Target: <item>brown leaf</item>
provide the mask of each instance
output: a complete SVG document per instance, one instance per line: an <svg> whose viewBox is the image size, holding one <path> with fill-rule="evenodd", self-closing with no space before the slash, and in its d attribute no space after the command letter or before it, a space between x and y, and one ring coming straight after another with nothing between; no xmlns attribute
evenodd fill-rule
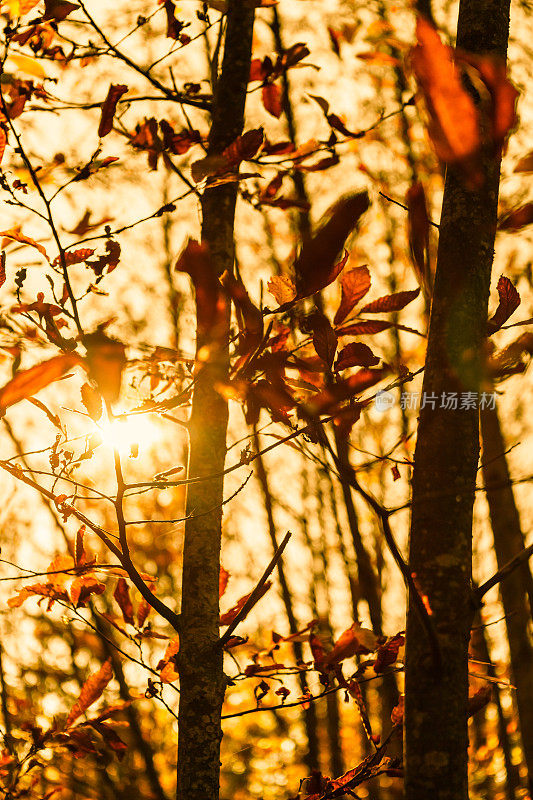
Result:
<svg viewBox="0 0 533 800"><path fill-rule="evenodd" d="M114 117L117 104L120 99L128 90L127 85L115 84L111 84L106 99L102 105L100 122L98 129L98 135L101 139L106 136L112 130Z"/></svg>
<svg viewBox="0 0 533 800"><path fill-rule="evenodd" d="M322 312L315 312L307 317L305 320L306 329L312 330L313 336L313 344L317 354L327 365L330 369L334 359L337 347L337 337L327 317Z"/></svg>
<svg viewBox="0 0 533 800"><path fill-rule="evenodd" d="M515 166L513 173L529 173L533 172L533 150L530 150L525 156L521 157Z"/></svg>
<svg viewBox="0 0 533 800"><path fill-rule="evenodd" d="M2 250L0 258L0 288L3 286L6 280L6 253Z"/></svg>
<svg viewBox="0 0 533 800"><path fill-rule="evenodd" d="M45 0L45 13L43 20L51 19L57 22L63 21L67 16L80 7L78 4L70 2L66 0Z"/></svg>
<svg viewBox="0 0 533 800"><path fill-rule="evenodd" d="M429 243L430 223L427 210L425 193L422 183L417 181L410 186L407 192L408 222L408 237L412 263L419 284L428 300L431 295L432 278L431 273Z"/></svg>
<svg viewBox="0 0 533 800"><path fill-rule="evenodd" d="M282 90L276 83L269 83L262 87L262 99L264 107L270 114L279 119L283 111L282 98Z"/></svg>
<svg viewBox="0 0 533 800"><path fill-rule="evenodd" d="M142 628L147 618L152 610L152 606L148 602L148 601L142 598L139 604L137 612L137 624L138 628ZM155 583L148 583L148 587L152 593L155 587Z"/></svg>
<svg viewBox="0 0 533 800"><path fill-rule="evenodd" d="M394 636L388 638L384 644L380 645L377 651L377 656L374 665L374 671L378 674L384 671L385 668L396 662L400 648L405 643L405 636L401 633L399 633Z"/></svg>
<svg viewBox="0 0 533 800"><path fill-rule="evenodd" d="M222 283L235 305L239 334L238 352L244 356L254 351L259 345L263 337L263 315L260 310L251 300L241 279L234 277L232 273L226 272L222 277Z"/></svg>
<svg viewBox="0 0 533 800"><path fill-rule="evenodd" d="M349 195L341 199L323 219L318 231L309 239L304 242L302 249L294 265L298 295L298 299L307 297L321 290L333 282L345 265L347 260L347 255L337 263L337 259L347 238L357 224L361 216L369 208L369 200L366 191L355 194Z"/></svg>
<svg viewBox="0 0 533 800"><path fill-rule="evenodd" d="M126 363L125 348L123 343L106 335L102 330L98 330L85 336L83 342L87 351L87 360L90 378L94 381L101 395L107 403L113 403L117 401L120 393L122 373Z"/></svg>
<svg viewBox="0 0 533 800"><path fill-rule="evenodd" d="M340 351L335 366L335 371L340 371L355 366L371 367L379 364L380 358L374 355L370 348L366 344L358 342L354 342L349 344Z"/></svg>
<svg viewBox="0 0 533 800"><path fill-rule="evenodd" d="M102 397L99 392L94 389L90 384L86 383L81 386L81 395L82 401L91 419L95 422L99 420L103 412L103 406Z"/></svg>
<svg viewBox="0 0 533 800"><path fill-rule="evenodd" d="M412 63L419 84L423 92L429 115L428 131L438 157L446 163L458 163L472 172L480 145L480 136L478 112L472 98L462 85L458 69L453 61L453 52L451 48L443 44L437 31L425 17L418 16L416 30L418 43L412 52Z"/></svg>
<svg viewBox="0 0 533 800"><path fill-rule="evenodd" d="M113 676L113 671L111 665L111 659L107 659L97 672L93 674L87 679L83 685L78 699L69 713L65 725L66 728L70 727L76 719L84 713L101 695Z"/></svg>
<svg viewBox="0 0 533 800"><path fill-rule="evenodd" d="M511 211L504 216L498 224L498 229L506 231L514 231L519 230L533 222L533 200L520 207Z"/></svg>
<svg viewBox="0 0 533 800"><path fill-rule="evenodd" d="M179 651L180 647L180 641L179 636L175 636L168 644L164 656L157 664L157 668L160 672L160 679L162 683L171 683L179 678L179 674L176 668L175 657Z"/></svg>
<svg viewBox="0 0 533 800"><path fill-rule="evenodd" d="M12 380L0 389L0 412L12 405L35 394L59 378L72 367L81 363L80 357L75 352L56 356L29 369L17 372Z"/></svg>
<svg viewBox="0 0 533 800"><path fill-rule="evenodd" d="M372 729L366 706L362 692L358 682L354 679L349 682L348 689L349 695L356 701L364 730L370 740L372 737Z"/></svg>
<svg viewBox="0 0 533 800"><path fill-rule="evenodd" d="M195 182L199 182L205 178L224 174L237 169L242 161L252 159L263 144L264 137L263 128L258 128L246 132L241 136L237 137L222 153L208 155L204 158L194 162L191 166L191 173Z"/></svg>
<svg viewBox="0 0 533 800"><path fill-rule="evenodd" d="M85 562L86 558L84 548L84 536L86 532L86 528L83 524L78 530L76 535L75 552L75 562L76 566L81 564Z"/></svg>
<svg viewBox="0 0 533 800"><path fill-rule="evenodd" d="M487 322L487 334L491 335L502 327L514 312L521 302L520 295L510 280L506 276L501 276L497 285L497 289L499 296L499 304L494 316Z"/></svg>
<svg viewBox="0 0 533 800"><path fill-rule="evenodd" d="M420 292L420 288L408 291L404 291L396 293L379 298L364 306L359 313L376 313L398 311L402 309L416 298Z"/></svg>
<svg viewBox="0 0 533 800"><path fill-rule="evenodd" d="M128 584L124 578L119 578L113 596L121 610L124 621L130 625L134 625L133 606L130 595Z"/></svg>
<svg viewBox="0 0 533 800"><path fill-rule="evenodd" d="M366 295L370 288L371 284L371 277L367 266L360 266L343 273L340 279L341 287L341 301L334 318L334 324L337 325L341 324L351 312L357 303Z"/></svg>

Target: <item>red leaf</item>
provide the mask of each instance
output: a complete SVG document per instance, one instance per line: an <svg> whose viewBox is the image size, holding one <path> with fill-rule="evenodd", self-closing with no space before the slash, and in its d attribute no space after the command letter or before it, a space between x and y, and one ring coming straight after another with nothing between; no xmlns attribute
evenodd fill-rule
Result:
<svg viewBox="0 0 533 800"><path fill-rule="evenodd" d="M98 131L98 135L101 139L112 130L113 122L117 104L120 99L128 90L127 85L111 84L106 98L102 106L101 115Z"/></svg>
<svg viewBox="0 0 533 800"><path fill-rule="evenodd" d="M68 715L65 725L66 728L70 727L76 719L86 711L102 694L105 688L113 676L113 672L110 659L108 659L97 672L90 676L85 682L82 687L78 700L72 708Z"/></svg>
<svg viewBox="0 0 533 800"><path fill-rule="evenodd" d="M56 356L29 369L18 372L13 379L0 389L0 410L4 410L8 407L35 394L63 375L69 369L82 362L80 358L75 352Z"/></svg>
<svg viewBox="0 0 533 800"><path fill-rule="evenodd" d="M340 336L374 334L390 328L393 323L387 321L377 320L365 320L353 323L344 328L337 330L337 335Z"/></svg>
<svg viewBox="0 0 533 800"><path fill-rule="evenodd" d="M533 221L533 201L532 201L510 212L503 217L498 226L500 230L509 231L516 231L532 223Z"/></svg>
<svg viewBox="0 0 533 800"><path fill-rule="evenodd" d="M91 576L75 577L70 589L70 598L75 607L77 608L86 606L88 600L93 594L98 595L102 594L105 590L105 585L101 583Z"/></svg>
<svg viewBox="0 0 533 800"><path fill-rule="evenodd" d="M6 280L6 255L5 251L2 251L0 259L0 287L2 287Z"/></svg>
<svg viewBox="0 0 533 800"><path fill-rule="evenodd" d="M497 289L499 296L499 305L494 315L488 322L487 334L491 335L502 327L514 312L521 302L520 295L510 280L506 276L501 276L497 285Z"/></svg>
<svg viewBox="0 0 533 800"><path fill-rule="evenodd" d="M272 115L278 119L281 115L283 110L282 103L282 91L280 87L273 82L262 87L262 99L265 109Z"/></svg>
<svg viewBox="0 0 533 800"><path fill-rule="evenodd" d="M379 298L364 306L359 313L377 313L398 311L402 309L415 299L420 294L420 288L409 291L404 291L396 293Z"/></svg>
<svg viewBox="0 0 533 800"><path fill-rule="evenodd" d="M113 596L121 610L124 621L130 625L134 625L133 608L128 585L124 578L119 578Z"/></svg>
<svg viewBox="0 0 533 800"><path fill-rule="evenodd" d="M341 301L334 318L334 324L337 325L341 324L351 312L357 303L366 295L370 288L371 284L371 277L367 266L360 266L343 273L340 279L341 287Z"/></svg>
<svg viewBox="0 0 533 800"><path fill-rule="evenodd" d="M335 371L340 371L355 366L371 367L379 364L380 358L374 355L370 348L365 343L355 342L349 344L340 351L335 366Z"/></svg>
<svg viewBox="0 0 533 800"><path fill-rule="evenodd" d="M139 604L137 612L137 624L138 628L142 628L146 620L152 609L152 606L148 602L148 601L142 598ZM152 593L155 587L155 583L151 582L153 583L148 583L148 587Z"/></svg>
<svg viewBox="0 0 533 800"><path fill-rule="evenodd" d="M229 271L223 275L222 282L224 287L235 304L239 333L239 339L238 350L241 355L247 355L258 347L263 337L263 314L251 300L240 278L235 278Z"/></svg>
<svg viewBox="0 0 533 800"><path fill-rule="evenodd" d="M305 325L313 331L313 344L317 354L329 367L331 367L337 348L337 337L328 319L323 313L316 312L305 318Z"/></svg>
<svg viewBox="0 0 533 800"><path fill-rule="evenodd" d="M402 633L399 633L394 636L387 639L387 641L378 648L376 660L374 664L374 671L378 674L384 671L385 668L396 662L400 647L404 644L405 638Z"/></svg>

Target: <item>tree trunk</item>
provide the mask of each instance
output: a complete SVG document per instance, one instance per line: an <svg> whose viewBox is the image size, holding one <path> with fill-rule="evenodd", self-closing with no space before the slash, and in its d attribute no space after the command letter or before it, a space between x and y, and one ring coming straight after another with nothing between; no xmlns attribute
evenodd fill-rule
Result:
<svg viewBox="0 0 533 800"><path fill-rule="evenodd" d="M450 410L437 407L421 407L414 471L409 566L423 595L427 597L440 646L441 668L437 669L416 609L410 597L407 624L405 741L405 783L407 800L462 800L467 798L467 710L468 688L467 653L473 610L471 597L472 519L475 482L479 451L479 425L477 408ZM423 387L426 397L441 397L443 392L479 391L490 279L497 216L500 158L486 156L484 186L469 191L456 173L448 169L444 191L436 274ZM457 46L475 53L488 52L505 56L508 38L509 0L460 0Z"/></svg>
<svg viewBox="0 0 533 800"><path fill-rule="evenodd" d="M203 348L211 349L211 358L201 363L197 370L190 422L189 477L212 475L218 476L190 485L188 489L183 559L180 657L179 662L180 684L177 800L216 800L219 796L221 710L225 688L222 651L217 646L219 635L219 584L223 479L220 475L225 461L228 411L226 402L216 390L217 383L228 378L229 316L223 339L213 343L200 333L197 337L197 353ZM242 0L229 0L223 61L214 99L212 124L209 139L208 155L218 154L242 133L247 85L250 67L254 10ZM219 275L234 265L233 233L237 183L230 183L206 190L202 198L202 241L208 246L214 271Z"/></svg>
<svg viewBox="0 0 533 800"><path fill-rule="evenodd" d="M532 595L532 577L528 561L507 576L500 585L500 589L508 636L513 683L516 687L516 697L524 757L528 769L530 793L533 789L533 649L530 633L531 613L529 605ZM505 452L505 446L497 410L486 408L480 413L483 447L483 476L489 509L498 568L503 566L524 549L525 543L515 502Z"/></svg>

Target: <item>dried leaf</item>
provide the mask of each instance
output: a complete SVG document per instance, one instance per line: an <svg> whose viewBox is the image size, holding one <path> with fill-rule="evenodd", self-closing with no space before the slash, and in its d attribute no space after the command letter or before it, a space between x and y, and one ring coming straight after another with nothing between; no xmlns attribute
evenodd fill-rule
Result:
<svg viewBox="0 0 533 800"><path fill-rule="evenodd" d="M81 395L82 401L91 419L95 422L99 420L103 412L103 407L102 396L90 384L86 383L81 386Z"/></svg>
<svg viewBox="0 0 533 800"><path fill-rule="evenodd" d="M317 354L327 365L330 369L334 359L337 347L337 337L327 317L322 312L315 312L305 319L305 328L312 330L313 336L313 344Z"/></svg>
<svg viewBox="0 0 533 800"><path fill-rule="evenodd" d="M22 371L17 372L12 380L0 389L0 412L19 401L30 397L59 378L72 367L81 363L80 357L73 353L60 355Z"/></svg>
<svg viewBox="0 0 533 800"><path fill-rule="evenodd" d="M226 315L226 302L222 292L222 288L208 252L207 246L190 239L178 260L176 270L184 272L190 275L195 290L197 319L197 338L202 340L208 336L211 341L216 341L218 337L218 332L225 323Z"/></svg>
<svg viewBox="0 0 533 800"><path fill-rule="evenodd" d="M520 207L511 211L504 216L498 224L498 229L506 231L517 231L533 222L533 200Z"/></svg>
<svg viewBox="0 0 533 800"><path fill-rule="evenodd" d="M230 575L230 574L221 564L220 568L219 579L219 598L222 597L226 590Z"/></svg>
<svg viewBox="0 0 533 800"><path fill-rule="evenodd" d="M351 312L357 303L366 295L370 288L371 284L371 277L367 266L360 266L343 273L340 279L341 287L341 301L334 318L334 324L337 325L341 324Z"/></svg>
<svg viewBox="0 0 533 800"><path fill-rule="evenodd" d="M267 285L268 290L274 297L280 306L284 306L295 300L297 296L296 288L292 280L288 276L280 275L271 278Z"/></svg>
<svg viewBox="0 0 533 800"><path fill-rule="evenodd" d="M364 306L359 313L376 313L398 311L402 309L415 299L420 294L420 288L408 291L404 291L396 293L379 298Z"/></svg>
<svg viewBox="0 0 533 800"><path fill-rule="evenodd" d="M89 599L92 595L101 595L105 590L105 584L101 583L93 577L89 576L79 576L74 579L70 588L70 598L73 605L77 608L86 606Z"/></svg>
<svg viewBox="0 0 533 800"><path fill-rule="evenodd" d="M494 316L487 322L487 334L491 335L501 328L514 312L521 302L520 295L510 280L506 276L501 276L497 285L497 289L499 296L499 304Z"/></svg>
<svg viewBox="0 0 533 800"><path fill-rule="evenodd" d="M383 320L363 320L361 321L349 324L347 327L337 330L337 335L340 336L357 335L374 334L389 329L394 324Z"/></svg>
<svg viewBox="0 0 533 800"><path fill-rule="evenodd" d="M533 150L530 150L525 156L521 157L515 166L513 173L529 173L533 172Z"/></svg>
<svg viewBox="0 0 533 800"><path fill-rule="evenodd" d="M249 593L239 599L237 603L228 611L221 615L219 623L220 626L227 626L231 624L240 612L250 597L252 593ZM271 586L272 585L272 581L266 581L261 588L257 596L257 600L261 599Z"/></svg>
<svg viewBox="0 0 533 800"><path fill-rule="evenodd" d="M45 20L51 19L58 22L63 20L74 11L80 7L78 4L70 2L67 0L45 0L45 14L43 18Z"/></svg>
<svg viewBox="0 0 533 800"><path fill-rule="evenodd" d="M121 610L124 621L132 626L134 625L133 608L128 584L124 578L119 578L113 596Z"/></svg>
<svg viewBox="0 0 533 800"><path fill-rule="evenodd" d="M127 85L115 84L111 84L106 98L102 106L101 115L98 131L98 135L101 139L106 136L112 130L114 117L117 104L120 99L128 90Z"/></svg>
<svg viewBox="0 0 533 800"><path fill-rule="evenodd" d="M387 667L396 662L400 648L405 643L405 637L403 633L399 633L394 636L388 638L385 643L379 646L377 653L376 660L374 664L374 671L378 674L384 671Z"/></svg>
<svg viewBox="0 0 533 800"><path fill-rule="evenodd" d="M66 728L70 727L76 719L84 713L92 704L98 700L113 676L113 671L111 665L111 659L107 659L99 670L88 678L83 685L78 699L69 713L65 725Z"/></svg>
<svg viewBox="0 0 533 800"><path fill-rule="evenodd" d="M6 280L6 254L3 250L0 257L0 288L3 286Z"/></svg>
<svg viewBox="0 0 533 800"><path fill-rule="evenodd" d="M431 274L429 240L430 225L424 189L422 183L417 181L410 186L407 192L408 222L408 237L412 262L418 282L424 293L425 297L429 299L431 295L432 278Z"/></svg>
<svg viewBox="0 0 533 800"><path fill-rule="evenodd" d="M46 251L44 247L34 240L26 236L16 229L10 229L5 231L0 232L0 236L8 240L18 241L23 244L26 244L35 248L49 261ZM2 242L2 247L4 247L6 243Z"/></svg>

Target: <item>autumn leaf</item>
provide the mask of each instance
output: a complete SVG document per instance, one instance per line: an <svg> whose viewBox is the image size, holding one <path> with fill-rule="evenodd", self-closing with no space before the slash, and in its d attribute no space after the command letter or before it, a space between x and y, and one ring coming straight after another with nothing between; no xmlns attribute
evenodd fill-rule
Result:
<svg viewBox="0 0 533 800"><path fill-rule="evenodd" d="M24 399L30 397L62 376L67 370L81 363L80 357L75 352L56 356L29 369L17 372L12 380L0 389L0 412Z"/></svg>
<svg viewBox="0 0 533 800"><path fill-rule="evenodd" d="M103 412L103 407L102 396L90 384L86 383L81 386L81 393L82 401L91 419L95 422L99 420Z"/></svg>
<svg viewBox="0 0 533 800"><path fill-rule="evenodd" d="M221 564L219 575L219 598L223 596L223 595L226 590L230 575L230 574Z"/></svg>
<svg viewBox="0 0 533 800"><path fill-rule="evenodd" d="M506 276L501 276L498 282L497 287L499 298L499 304L494 316L487 322L487 334L491 335L501 328L514 312L521 302L520 295L510 280Z"/></svg>
<svg viewBox="0 0 533 800"><path fill-rule="evenodd" d="M317 232L303 244L302 249L294 265L298 298L304 298L316 293L332 283L342 270L347 260L347 255L339 261L337 260L347 238L354 229L360 218L369 207L369 200L366 192L349 195L341 199L323 219Z"/></svg>
<svg viewBox="0 0 533 800"><path fill-rule="evenodd" d="M7 138L6 133L2 124L0 124L0 164L1 164L4 154L7 142Z"/></svg>
<svg viewBox="0 0 533 800"><path fill-rule="evenodd" d="M422 183L417 181L410 186L407 192L408 222L408 237L412 262L418 282L426 298L429 299L431 295L432 282L429 243L430 223L428 215L425 193Z"/></svg>
<svg viewBox="0 0 533 800"><path fill-rule="evenodd" d="M59 583L53 582L42 583L26 586L13 597L8 600L8 606L11 608L19 608L30 596L40 596L49 600L48 605L48 611L52 606L55 600L59 600L69 602L69 596L66 590Z"/></svg>
<svg viewBox="0 0 533 800"><path fill-rule="evenodd" d="M134 625L133 606L130 595L128 584L124 578L119 578L113 596L121 610L124 621L130 625Z"/></svg>
<svg viewBox="0 0 533 800"><path fill-rule="evenodd" d="M115 84L111 84L106 98L102 106L100 123L98 129L98 136L101 138L105 137L112 129L114 116L116 111L116 107L119 100L128 90L127 85Z"/></svg>
<svg viewBox="0 0 533 800"><path fill-rule="evenodd" d="M351 627L344 631L344 632L335 643L333 648L327 658L328 665L332 665L338 663L347 658L357 655L367 654L376 650L377 644L377 636L369 629L363 628L355 622Z"/></svg>
<svg viewBox="0 0 533 800"><path fill-rule="evenodd" d="M533 172L533 149L525 155L519 159L514 168L513 173L529 173Z"/></svg>
<svg viewBox="0 0 533 800"><path fill-rule="evenodd" d="M149 615L152 610L152 606L148 602L148 601L142 598L138 606L137 613L137 626L140 630L143 627ZM148 587L151 592L153 592L155 587L155 583L151 582L153 583L148 583Z"/></svg>
<svg viewBox="0 0 533 800"><path fill-rule="evenodd" d="M283 111L282 98L282 90L276 83L269 83L262 87L262 101L265 109L273 116L279 119Z"/></svg>
<svg viewBox="0 0 533 800"><path fill-rule="evenodd" d="M107 403L113 403L117 401L120 393L122 374L126 362L125 347L123 343L106 335L103 330L99 329L92 333L85 335L83 341L87 351L87 361L90 377L95 383L101 395Z"/></svg>
<svg viewBox="0 0 533 800"><path fill-rule="evenodd" d="M250 130L238 137L219 154L211 154L191 164L191 173L194 181L198 183L205 178L224 174L228 172L237 170L242 161L252 159L261 147L264 140L264 133L262 128Z"/></svg>
<svg viewBox="0 0 533 800"><path fill-rule="evenodd" d="M238 351L241 355L245 356L255 350L261 342L263 337L263 315L259 308L252 302L241 279L236 277L227 270L222 277L221 281L230 298L234 301L239 331Z"/></svg>
<svg viewBox="0 0 533 800"><path fill-rule="evenodd" d="M0 235L5 240L9 240L16 241L23 244L26 244L35 248L49 261L46 251L44 247L33 239L26 236L16 229L10 229L5 231L1 231ZM2 248L6 245L2 242Z"/></svg>
<svg viewBox="0 0 533 800"><path fill-rule="evenodd" d="M112 217L105 217L95 222L90 222L92 213L88 208L73 229L67 230L67 232L80 237L93 230L94 230L111 221Z"/></svg>
<svg viewBox="0 0 533 800"><path fill-rule="evenodd" d="M178 260L176 270L189 274L195 290L197 315L197 335L201 340L208 336L213 341L217 341L217 331L224 325L226 302L222 292L222 286L216 274L206 245L190 239Z"/></svg>
<svg viewBox="0 0 533 800"><path fill-rule="evenodd" d="M279 275L271 278L267 285L268 290L274 297L280 306L285 306L295 300L297 296L296 288L293 281L287 276Z"/></svg>
<svg viewBox="0 0 533 800"><path fill-rule="evenodd" d="M398 292L379 298L360 309L360 313L377 313L398 311L402 309L415 299L420 294L420 288L414 290Z"/></svg>
<svg viewBox="0 0 533 800"><path fill-rule="evenodd" d="M73 605L77 608L86 606L89 599L92 595L101 595L105 590L105 584L101 583L93 577L89 576L79 576L74 579L70 588L70 598Z"/></svg>
<svg viewBox="0 0 533 800"><path fill-rule="evenodd" d="M80 7L78 4L70 2L66 0L45 0L45 14L43 18L44 20L51 19L57 22L62 21L74 11Z"/></svg>
<svg viewBox="0 0 533 800"><path fill-rule="evenodd" d="M337 330L337 335L340 336L357 335L374 334L389 329L394 323L382 320L364 320L352 323L343 328Z"/></svg>
<svg viewBox="0 0 533 800"><path fill-rule="evenodd" d="M472 98L463 87L458 69L453 60L453 52L451 48L443 44L437 31L425 17L419 16L417 20L416 32L418 43L412 51L412 62L415 74L424 96L429 115L428 131L438 157L445 163L460 164L471 172L481 143L480 136L478 112Z"/></svg>
<svg viewBox="0 0 533 800"><path fill-rule="evenodd" d="M65 725L66 728L70 727L76 719L84 713L92 704L98 700L113 676L113 672L111 664L111 659L107 659L97 672L93 674L87 679L83 685L78 699L69 713Z"/></svg>
<svg viewBox="0 0 533 800"><path fill-rule="evenodd" d="M382 644L377 649L376 661L374 663L374 671L378 674L384 671L387 667L396 662L399 652L405 641L405 637L403 633L399 633L389 638Z"/></svg>
<svg viewBox="0 0 533 800"><path fill-rule="evenodd" d="M314 347L317 354L327 365L330 369L333 361L337 347L337 337L327 317L322 312L316 312L305 318L305 328L312 331Z"/></svg>
<svg viewBox="0 0 533 800"><path fill-rule="evenodd" d="M0 288L3 286L6 280L6 254L3 250L0 257Z"/></svg>
<svg viewBox="0 0 533 800"><path fill-rule="evenodd" d="M179 636L175 636L168 644L164 655L157 665L157 670L160 671L160 679L162 683L171 683L179 678L179 672L177 671L174 657L176 656L180 648L180 643Z"/></svg>
<svg viewBox="0 0 533 800"><path fill-rule="evenodd" d="M371 367L379 364L380 358L374 355L370 348L365 344L358 342L349 344L341 350L335 364L335 371L340 371L355 366Z"/></svg>
<svg viewBox="0 0 533 800"><path fill-rule="evenodd" d="M371 284L371 277L367 266L360 266L343 273L340 279L341 289L341 301L334 318L334 324L337 325L341 324L351 312L357 303L366 295L370 288Z"/></svg>
<svg viewBox="0 0 533 800"><path fill-rule="evenodd" d="M499 230L510 231L517 231L533 222L533 201L532 201L507 213L500 221L498 225Z"/></svg>

